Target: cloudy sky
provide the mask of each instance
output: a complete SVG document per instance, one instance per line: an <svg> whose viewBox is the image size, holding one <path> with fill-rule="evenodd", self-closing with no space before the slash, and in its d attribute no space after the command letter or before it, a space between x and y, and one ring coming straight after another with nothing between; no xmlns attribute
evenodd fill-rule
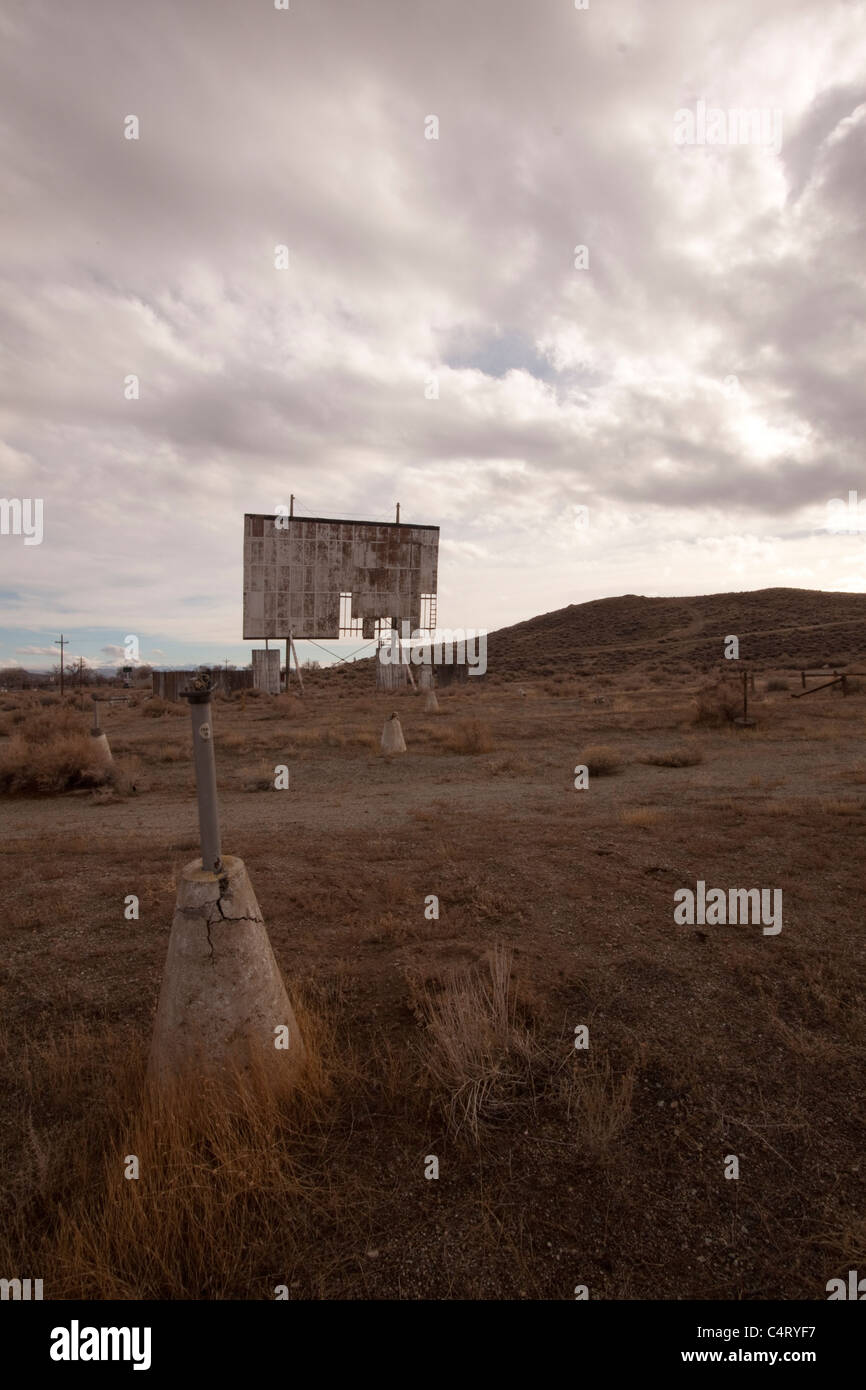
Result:
<svg viewBox="0 0 866 1390"><path fill-rule="evenodd" d="M241 637L242 514L289 503L306 514L393 519L441 525L439 622L487 630L568 604L619 593L682 594L782 585L866 591L864 188L866 174L866 24L855 0L594 0L580 10L569 0L291 0L287 11L265 0L78 0L74 5L8 0L0 15L0 147L4 172L0 310L0 491L5 499L43 499L43 543L0 534L0 661L42 666L61 627L91 660L137 633L145 660L250 659ZM828 502L856 491L865 504L846 532L827 529ZM759 113L753 126L717 117L737 108Z"/></svg>

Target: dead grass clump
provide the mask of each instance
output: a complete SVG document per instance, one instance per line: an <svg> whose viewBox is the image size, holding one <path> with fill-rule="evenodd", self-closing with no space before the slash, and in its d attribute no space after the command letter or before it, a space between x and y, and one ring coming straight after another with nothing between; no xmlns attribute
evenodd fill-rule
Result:
<svg viewBox="0 0 866 1390"><path fill-rule="evenodd" d="M423 1068L428 1079L440 1093L443 1109L450 1127L455 1133L468 1132L477 1143L483 1123L510 1116L529 1090L537 1048L532 1032L520 1018L512 978L512 954L502 947L496 947L485 967L452 978L441 992L435 993L428 984L418 994L419 1011L426 1027L423 1049Z"/></svg>
<svg viewBox="0 0 866 1390"><path fill-rule="evenodd" d="M703 753L701 749L693 745L684 744L641 755L639 762L654 766L678 768L698 765L703 762Z"/></svg>
<svg viewBox="0 0 866 1390"><path fill-rule="evenodd" d="M269 707L266 715L271 718L294 718L301 712L301 697L286 693L281 693L280 695L269 697Z"/></svg>
<svg viewBox="0 0 866 1390"><path fill-rule="evenodd" d="M221 733L218 739L217 746L218 751L245 753L249 752L249 741L245 733L238 732L234 732Z"/></svg>
<svg viewBox="0 0 866 1390"><path fill-rule="evenodd" d="M488 726L476 718L460 720L450 729L445 731L441 741L443 749L463 755L478 755L492 751L495 745Z"/></svg>
<svg viewBox="0 0 866 1390"><path fill-rule="evenodd" d="M275 1284L302 1285L309 1296L327 1296L328 1271L310 1271L309 1254L337 1223L348 1223L351 1241L361 1240L353 1214L360 1186L349 1170L335 1174L333 1131L324 1121L335 1084L358 1085L354 1056L336 1048L323 1025L300 1001L297 1012L311 1061L306 1073L289 1096L276 1093L263 1075L251 1072L168 1092L148 1089L142 1076L147 1042L133 1032L77 1030L56 1042L50 1029L42 1041L15 1047L14 1078L20 1133L14 1174L6 1166L0 1230L0 1261L5 1269L49 1269L52 1297L91 1299L274 1299ZM138 1160L138 1178L129 1176L131 1155Z"/></svg>
<svg viewBox="0 0 866 1390"><path fill-rule="evenodd" d="M632 1061L617 1078L608 1057L599 1060L586 1051L575 1051L567 1066L558 1075L555 1086L558 1100L565 1106L567 1118L574 1121L578 1145L595 1159L603 1159L631 1119L634 1087L638 1064Z"/></svg>
<svg viewBox="0 0 866 1390"><path fill-rule="evenodd" d="M614 749L606 745L593 745L584 750L578 759L578 764L586 766L591 776L599 777L612 775L619 771L623 764L623 760L620 754Z"/></svg>
<svg viewBox="0 0 866 1390"><path fill-rule="evenodd" d="M767 692L786 692L790 690L790 685L788 681L780 678L772 678L767 681L766 688Z"/></svg>
<svg viewBox="0 0 866 1390"><path fill-rule="evenodd" d="M50 713L38 713L25 711L23 721L17 721L19 736L31 744L37 745L49 742L59 737L80 734L85 731L86 725L80 714L68 707L58 707Z"/></svg>
<svg viewBox="0 0 866 1390"><path fill-rule="evenodd" d="M19 734L11 738L0 754L0 792L10 795L35 795L56 794L75 789L101 786L112 781L112 769L99 762L92 737L87 733L61 733L43 743L33 744Z"/></svg>
<svg viewBox="0 0 866 1390"><path fill-rule="evenodd" d="M742 692L730 683L720 682L704 686L695 696L695 707L693 718L695 724L710 727L719 727L730 723L742 714Z"/></svg>
<svg viewBox="0 0 866 1390"><path fill-rule="evenodd" d="M143 717L158 718L165 716L180 716L188 713L188 707L184 704L167 700L159 696L154 696L145 700L142 710Z"/></svg>

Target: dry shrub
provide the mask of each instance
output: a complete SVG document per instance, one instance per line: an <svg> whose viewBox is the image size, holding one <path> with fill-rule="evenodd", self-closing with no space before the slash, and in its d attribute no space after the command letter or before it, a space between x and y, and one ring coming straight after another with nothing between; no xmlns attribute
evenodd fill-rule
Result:
<svg viewBox="0 0 866 1390"><path fill-rule="evenodd" d="M615 1074L609 1058L598 1059L585 1051L575 1051L567 1067L559 1074L557 1088L560 1102L565 1105L567 1119L576 1121L577 1143L594 1159L604 1158L631 1118L634 1086L637 1070L637 1062L630 1063L618 1078Z"/></svg>
<svg viewBox="0 0 866 1390"><path fill-rule="evenodd" d="M452 978L442 992L434 993L428 985L417 994L417 1008L426 1026L421 1062L427 1078L441 1094L442 1104L449 1126L456 1133L467 1132L478 1142L483 1123L510 1115L531 1084L532 1066L537 1050L533 1034L520 1019L512 979L512 953L499 946L491 953L486 967Z"/></svg>
<svg viewBox="0 0 866 1390"><path fill-rule="evenodd" d="M147 699L142 707L142 713L145 717L158 718L165 716L180 716L188 713L188 707L184 704L166 700L159 696L154 696Z"/></svg>
<svg viewBox="0 0 866 1390"><path fill-rule="evenodd" d="M790 690L789 682L780 678L772 678L767 681L766 688L768 692L786 692Z"/></svg>
<svg viewBox="0 0 866 1390"><path fill-rule="evenodd" d="M249 741L246 734L238 732L228 732L220 735L216 742L217 751L236 752L245 753L249 751Z"/></svg>
<svg viewBox="0 0 866 1390"><path fill-rule="evenodd" d="M112 781L113 770L100 762L94 748L94 741L87 732L61 733L45 742L37 744L29 742L20 735L13 736L0 754L0 791L10 795L26 795L55 794L79 788L98 787Z"/></svg>
<svg viewBox="0 0 866 1390"><path fill-rule="evenodd" d="M639 762L655 766L678 768L699 765L703 760L703 753L701 749L693 745L684 744L641 755Z"/></svg>
<svg viewBox="0 0 866 1390"><path fill-rule="evenodd" d="M694 723L702 726L719 727L730 723L742 714L742 691L730 683L718 682L706 686L699 690L695 698Z"/></svg>
<svg viewBox="0 0 866 1390"><path fill-rule="evenodd" d="M446 750L463 755L478 755L492 751L495 745L488 726L476 718L460 720L451 729L445 730L441 742Z"/></svg>
<svg viewBox="0 0 866 1390"><path fill-rule="evenodd" d="M584 750L583 754L577 760L580 765L586 766L591 776L601 777L615 774L623 766L623 759L618 751L606 745L593 745Z"/></svg>
<svg viewBox="0 0 866 1390"><path fill-rule="evenodd" d="M294 718L301 712L302 704L300 697L286 693L281 693L280 695L267 697L269 701L268 717L275 718Z"/></svg>
<svg viewBox="0 0 866 1390"><path fill-rule="evenodd" d="M19 721L19 736L30 744L38 745L63 736L79 734L85 732L87 725L78 712L66 707L59 707L50 713L42 713L25 711L23 721Z"/></svg>

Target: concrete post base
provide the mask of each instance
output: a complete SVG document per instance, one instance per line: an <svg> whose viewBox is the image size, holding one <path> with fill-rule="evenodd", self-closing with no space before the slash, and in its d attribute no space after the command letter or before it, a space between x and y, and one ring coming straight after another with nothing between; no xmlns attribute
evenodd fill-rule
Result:
<svg viewBox="0 0 866 1390"><path fill-rule="evenodd" d="M437 698L433 690L428 690L424 700L423 709L423 714L434 714L439 712L439 706Z"/></svg>
<svg viewBox="0 0 866 1390"><path fill-rule="evenodd" d="M229 1074L235 1069L266 1071L269 1084L290 1090L306 1060L306 1051L244 863L238 857L224 856L220 875L204 870L200 859L184 866L178 881L177 902L155 1023L148 1077L162 1084L184 1077Z"/></svg>
<svg viewBox="0 0 866 1390"><path fill-rule="evenodd" d="M97 732L91 731L92 744L91 745L94 757L94 761L107 765L114 763L107 736L104 732Z"/></svg>
<svg viewBox="0 0 866 1390"><path fill-rule="evenodd" d="M407 749L400 722L397 716L395 712L384 723L380 750L384 753L405 753Z"/></svg>

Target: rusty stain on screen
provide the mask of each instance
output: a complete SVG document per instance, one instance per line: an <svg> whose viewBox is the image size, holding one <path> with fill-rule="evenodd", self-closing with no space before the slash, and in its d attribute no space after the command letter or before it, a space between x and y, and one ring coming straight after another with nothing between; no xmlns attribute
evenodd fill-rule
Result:
<svg viewBox="0 0 866 1390"><path fill-rule="evenodd" d="M422 596L437 594L439 527L433 526L246 514L244 524L244 588L243 639L283 638L291 631L295 638L339 638L341 626L341 595L351 594L351 618L361 620L364 637L373 638L377 619L408 620L413 630L420 626Z"/></svg>

